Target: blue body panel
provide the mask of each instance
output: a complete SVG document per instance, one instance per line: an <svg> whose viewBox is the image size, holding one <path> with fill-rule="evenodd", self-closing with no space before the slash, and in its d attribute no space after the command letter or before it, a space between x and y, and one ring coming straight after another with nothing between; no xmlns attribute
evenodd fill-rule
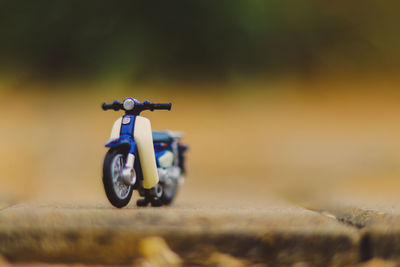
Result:
<svg viewBox="0 0 400 267"><path fill-rule="evenodd" d="M129 153L130 153L134 154L136 149L136 143L133 139L134 128L136 116L134 115L127 115L123 116L122 122L128 118L129 118L129 123L125 124L123 123L121 124L120 137L117 139L112 140L106 143L105 147L109 147L128 146L129 148Z"/></svg>
<svg viewBox="0 0 400 267"><path fill-rule="evenodd" d="M124 136L130 137L132 138L133 136L136 117L135 115L126 115L124 116L123 116L120 133L120 138L122 138ZM129 118L129 123L125 124L124 123L123 124L124 120L128 120Z"/></svg>

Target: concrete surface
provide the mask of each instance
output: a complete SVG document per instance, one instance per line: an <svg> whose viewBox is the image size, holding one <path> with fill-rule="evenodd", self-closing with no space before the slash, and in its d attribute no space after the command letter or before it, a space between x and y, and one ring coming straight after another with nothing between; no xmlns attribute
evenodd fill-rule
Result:
<svg viewBox="0 0 400 267"><path fill-rule="evenodd" d="M359 229L360 244L360 260L367 261L376 258L386 259L395 262L400 262L400 207L395 199L376 199L372 198L368 199L353 199L349 198L341 201L333 201L311 205L309 205L310 209L318 211L323 215L333 218L342 223Z"/></svg>
<svg viewBox="0 0 400 267"><path fill-rule="evenodd" d="M256 208L221 205L206 205L194 202L159 208L141 208L131 207L124 209L117 209L103 205L84 206L74 205L46 205L35 203L14 205L0 211L0 254L10 262L32 262L106 264L131 264L141 259L140 244L145 238L159 237L165 240L169 248L181 258L184 265L205 265L218 259L234 258L249 265L258 263L288 266L297 263L306 263L319 266L355 264L359 262L359 237L355 228L339 223L333 218L303 208L277 201L272 201ZM214 255L225 255L219 258Z"/></svg>

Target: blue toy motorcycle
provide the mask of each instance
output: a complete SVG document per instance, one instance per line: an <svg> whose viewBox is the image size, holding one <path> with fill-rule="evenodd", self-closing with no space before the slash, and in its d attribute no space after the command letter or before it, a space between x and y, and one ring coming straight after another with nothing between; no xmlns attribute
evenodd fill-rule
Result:
<svg viewBox="0 0 400 267"><path fill-rule="evenodd" d="M149 110L171 110L171 103L151 103L147 101L142 103L133 98L125 98L122 103L115 101L110 104L102 103L103 110L125 110L124 116L116 120L112 128L110 139L105 146L109 148L104 160L103 171L103 183L108 200L116 207L121 208L127 205L131 198L133 190L137 190L142 198L137 201L137 206L146 206L150 203L153 206L169 205L175 197L179 186L183 184L185 171L184 164L187 147L179 141L184 136L179 132L163 131L152 131L150 121L146 118L139 116L142 111Z"/></svg>

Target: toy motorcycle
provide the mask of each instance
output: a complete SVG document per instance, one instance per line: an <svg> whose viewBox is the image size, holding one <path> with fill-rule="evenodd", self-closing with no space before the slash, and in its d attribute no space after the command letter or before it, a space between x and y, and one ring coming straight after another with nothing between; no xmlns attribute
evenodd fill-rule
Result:
<svg viewBox="0 0 400 267"><path fill-rule="evenodd" d="M148 110L152 111L157 110L171 110L171 103L150 103L148 100L142 103L133 98L125 98L122 103L115 101L112 104L104 103L102 105L103 110L107 110L112 109L116 111L121 110L125 110L125 115L116 120L112 128L110 139L105 146L109 148L104 160L103 171L103 183L108 200L116 207L120 208L126 206L129 202L131 198L133 190L138 190L139 194L142 198L137 201L137 206L147 206L150 202L152 206L169 205L175 197L179 186L183 184L185 171L184 165L186 146L179 141L183 136L181 133L166 131L152 131L150 121L142 116L139 116L142 111Z"/></svg>

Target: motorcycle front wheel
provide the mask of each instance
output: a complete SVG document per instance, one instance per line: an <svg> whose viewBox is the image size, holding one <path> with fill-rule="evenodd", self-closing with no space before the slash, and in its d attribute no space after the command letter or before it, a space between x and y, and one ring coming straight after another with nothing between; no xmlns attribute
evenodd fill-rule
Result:
<svg viewBox="0 0 400 267"><path fill-rule="evenodd" d="M104 160L103 169L103 183L106 194L108 199L112 205L118 208L122 208L128 204L132 196L132 187L125 184L122 179L121 172L125 165L126 159L126 153L119 149L110 149L107 153Z"/></svg>

